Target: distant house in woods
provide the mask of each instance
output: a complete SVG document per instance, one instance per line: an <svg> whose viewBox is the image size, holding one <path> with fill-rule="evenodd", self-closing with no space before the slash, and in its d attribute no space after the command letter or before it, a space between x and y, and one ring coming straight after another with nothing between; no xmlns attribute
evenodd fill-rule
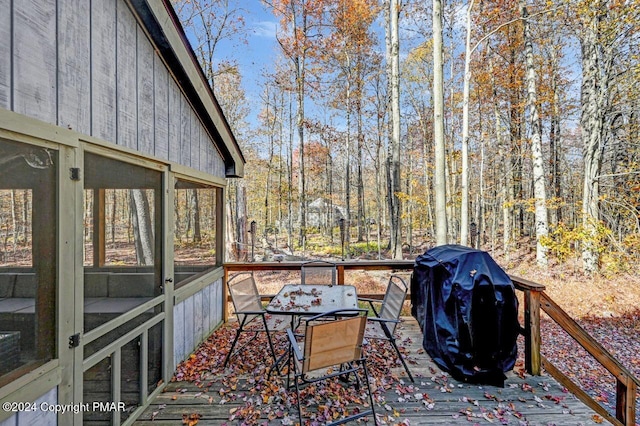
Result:
<svg viewBox="0 0 640 426"><path fill-rule="evenodd" d="M243 176L244 158L168 0L26 0L0 2L0 236L0 399L4 402L34 402L38 411L0 410L0 423L13 425L130 424L169 381L175 368L223 319L223 233L226 178ZM122 403L112 412L95 411L93 403ZM64 414L41 409L47 404L71 407Z"/></svg>
<svg viewBox="0 0 640 426"><path fill-rule="evenodd" d="M345 213L343 208L332 203L331 201L324 198L316 198L313 202L309 203L307 211L307 225L311 227L324 228L331 226L338 226L340 219L345 219Z"/></svg>

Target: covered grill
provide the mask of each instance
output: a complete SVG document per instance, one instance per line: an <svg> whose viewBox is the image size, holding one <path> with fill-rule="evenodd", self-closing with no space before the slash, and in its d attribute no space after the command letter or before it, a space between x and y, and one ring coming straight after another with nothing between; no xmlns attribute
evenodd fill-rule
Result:
<svg viewBox="0 0 640 426"><path fill-rule="evenodd" d="M411 284L412 315L416 318L423 332L423 346L436 364L458 380L503 386L506 372L513 368L517 355L516 341L520 328L518 321L518 304L513 283L509 277L486 252L456 245L443 245L431 249L416 258Z"/></svg>

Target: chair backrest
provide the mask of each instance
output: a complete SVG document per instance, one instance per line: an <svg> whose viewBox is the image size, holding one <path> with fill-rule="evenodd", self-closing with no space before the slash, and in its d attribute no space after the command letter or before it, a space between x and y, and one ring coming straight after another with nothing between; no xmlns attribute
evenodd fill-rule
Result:
<svg viewBox="0 0 640 426"><path fill-rule="evenodd" d="M399 318L408 289L407 285L401 277L396 275L392 275L389 280L388 286L378 315L381 318L395 320ZM395 329L396 323L387 323L387 326L392 335Z"/></svg>
<svg viewBox="0 0 640 426"><path fill-rule="evenodd" d="M228 279L228 288L236 314L248 311L264 311L254 278L253 273L243 272L234 275Z"/></svg>
<svg viewBox="0 0 640 426"><path fill-rule="evenodd" d="M357 360L362 357L362 344L366 323L366 315L357 315L359 316L323 322L308 323L305 330L304 359L302 369L304 373Z"/></svg>
<svg viewBox="0 0 640 426"><path fill-rule="evenodd" d="M337 268L335 263L324 261L309 261L301 265L301 283L308 285L335 285L336 283Z"/></svg>

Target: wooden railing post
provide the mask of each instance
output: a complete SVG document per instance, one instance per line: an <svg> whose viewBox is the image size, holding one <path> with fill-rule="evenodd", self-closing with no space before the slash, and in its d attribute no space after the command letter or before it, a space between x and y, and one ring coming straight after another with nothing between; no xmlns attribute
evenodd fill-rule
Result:
<svg viewBox="0 0 640 426"><path fill-rule="evenodd" d="M344 285L345 281L345 270L344 265L338 264L337 267L337 284L340 285Z"/></svg>
<svg viewBox="0 0 640 426"><path fill-rule="evenodd" d="M541 351L540 314L540 298L541 292L534 290L525 290L524 295L525 334L525 367L527 372L532 375L541 375Z"/></svg>
<svg viewBox="0 0 640 426"><path fill-rule="evenodd" d="M635 424L635 400L637 388L635 381L631 378L627 378L626 383L617 378L616 393L616 417L622 424L632 426Z"/></svg>
<svg viewBox="0 0 640 426"><path fill-rule="evenodd" d="M229 310L228 306L229 294L227 285L229 276L229 270L225 265L224 269L223 282L222 281L223 291L223 307L222 313L224 323L228 322L229 316Z"/></svg>

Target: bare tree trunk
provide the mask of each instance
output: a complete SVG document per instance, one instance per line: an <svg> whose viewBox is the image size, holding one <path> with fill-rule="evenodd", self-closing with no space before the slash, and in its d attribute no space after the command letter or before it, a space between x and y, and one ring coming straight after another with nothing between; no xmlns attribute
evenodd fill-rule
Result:
<svg viewBox="0 0 640 426"><path fill-rule="evenodd" d="M29 216L28 212L30 211L29 202L29 190L23 190L22 193L22 209L21 230L21 234L25 243L29 241L30 235L30 231L31 227L29 223Z"/></svg>
<svg viewBox="0 0 640 426"><path fill-rule="evenodd" d="M533 61L533 49L528 19L528 12L526 6L525 0L521 0L521 13L523 20L523 29L525 48L526 63L527 97L527 107L529 111L529 125L532 131L531 145L533 168L533 180L535 205L536 258L538 265L546 266L548 264L547 249L543 245L541 240L548 235L548 223L546 201L546 186L545 182L546 178L543 165L543 157L541 143L541 131L537 103L536 76Z"/></svg>
<svg viewBox="0 0 640 426"><path fill-rule="evenodd" d="M225 258L230 261L238 261L236 248L234 243L235 239L234 237L233 214L231 204L227 201L226 206L227 215L226 213L225 239L226 253Z"/></svg>
<svg viewBox="0 0 640 426"><path fill-rule="evenodd" d="M236 225L237 259L240 261L246 261L248 252L248 237L247 233L248 227L246 199L246 191L243 184L239 182L236 192Z"/></svg>
<svg viewBox="0 0 640 426"><path fill-rule="evenodd" d="M447 227L445 173L445 152L444 129L444 99L442 43L442 5L441 0L433 0L433 45L434 67L433 102L434 106L434 135L435 157L435 179L434 188L436 209L435 210L436 234L436 244L442 245L447 243Z"/></svg>
<svg viewBox="0 0 640 426"><path fill-rule="evenodd" d="M383 151L384 129L384 121L383 117L384 106L386 103L382 100L380 84L380 79L376 79L376 91L378 110L376 124L377 122L377 140L375 162L376 171L375 175L377 192L376 190L376 204L377 210L376 221L376 233L378 248L378 259L382 258L381 246L382 220L383 211L385 211L382 199L383 177L382 171L383 169Z"/></svg>
<svg viewBox="0 0 640 426"><path fill-rule="evenodd" d="M200 211L199 201L197 191L197 189L190 189L191 197L191 202L193 214L193 231L194 229L193 238L193 242L200 242L202 238L201 237Z"/></svg>
<svg viewBox="0 0 640 426"><path fill-rule="evenodd" d="M175 220L174 231L174 238L181 243L182 239L182 227L181 222L180 205L180 201L177 195L174 200L174 210ZM113 236L113 229L112 234ZM113 228L113 223L112 226Z"/></svg>
<svg viewBox="0 0 640 426"><path fill-rule="evenodd" d="M502 137L501 115L499 108L494 72L493 58L490 61L492 92L493 90L493 109L495 121L495 127L496 141L498 148L498 157L503 160L501 162L500 173L502 177L500 180L500 197L502 208L503 233L502 246L505 259L509 259L511 249L510 245L512 229L511 227L512 209L512 198L510 197L512 185L511 179L512 175L510 170L511 160L509 150L505 148L505 143Z"/></svg>
<svg viewBox="0 0 640 426"><path fill-rule="evenodd" d="M466 27L465 61L464 70L463 93L463 120L461 158L462 165L461 184L461 202L460 225L460 245L467 245L468 241L469 219L469 190L468 185L469 181L468 170L469 120L469 97L471 73L470 68L471 54L472 56L471 45L471 16L474 0L470 0L467 8Z"/></svg>
<svg viewBox="0 0 640 426"><path fill-rule="evenodd" d="M134 241L137 261L139 265L153 265L154 257L154 242L153 229L149 201L144 190L138 189L132 189L130 192L130 201L132 222L134 231Z"/></svg>
<svg viewBox="0 0 640 426"><path fill-rule="evenodd" d="M551 196L556 199L560 199L562 195L560 168L560 122L559 99L558 76L558 65L557 50L554 45L551 54L551 89L552 95L551 108L551 122L549 136L550 161L551 169L550 173L551 177L550 182L550 187L552 192ZM559 205L552 210L550 219L552 224L555 225L562 221L562 210Z"/></svg>
<svg viewBox="0 0 640 426"><path fill-rule="evenodd" d="M391 127L389 171L389 177L390 179L388 196L390 201L390 243L391 257L395 259L402 259L401 232L401 202L398 196L401 190L400 171L400 88L399 74L400 72L399 65L399 32L398 24L399 14L399 4L398 0L391 0L389 9L390 17L389 21L390 59L391 64L390 71L391 106Z"/></svg>
<svg viewBox="0 0 640 426"><path fill-rule="evenodd" d="M346 214L345 221L345 236L344 240L346 257L349 258L349 254L351 221L352 214L351 213L351 168L350 164L351 150L351 132L350 128L351 124L350 104L351 90L351 83L350 66L347 58L347 71L346 94L346 127L345 150L345 162L344 166L345 170L345 210Z"/></svg>
<svg viewBox="0 0 640 426"><path fill-rule="evenodd" d="M267 174L265 181L264 208L265 209L263 218L265 234L264 235L266 239L267 235L267 230L270 223L269 216L269 197L271 189L271 184L275 144L275 126L277 122L277 104L275 98L275 94L274 92L273 107L273 112L269 111L271 101L269 94L269 86L266 86L267 93L266 94L266 117L268 128L269 149L268 153Z"/></svg>
<svg viewBox="0 0 640 426"><path fill-rule="evenodd" d="M584 243L582 254L583 268L586 273L592 273L598 270L599 257L595 241L597 223L599 219L599 183L598 178L600 171L602 159L602 138L604 110L605 106L603 100L607 88L602 86L607 83L599 75L601 67L598 57L598 18L595 13L585 23L581 41L583 78L581 89L581 119L584 165L583 198L582 202L583 218L583 225L589 236Z"/></svg>
<svg viewBox="0 0 640 426"><path fill-rule="evenodd" d="M10 192L11 214L11 220L12 224L11 228L13 237L13 256L15 260L16 255L18 240L18 229L16 215L17 217L16 210L16 190L12 189Z"/></svg>
<svg viewBox="0 0 640 426"><path fill-rule="evenodd" d="M116 232L117 205L117 190L111 190L112 197L111 206L112 210L110 227L111 235L111 244L114 249L116 248L115 238ZM95 198L94 201L95 203Z"/></svg>
<svg viewBox="0 0 640 426"><path fill-rule="evenodd" d="M288 170L288 215L287 230L288 228L287 245L292 255L293 253L293 180L293 130L292 103L290 98L289 105L289 135Z"/></svg>
<svg viewBox="0 0 640 426"><path fill-rule="evenodd" d="M366 218L365 205L364 185L363 176L363 148L364 140L362 120L362 100L360 96L357 100L357 107L356 109L358 114L357 119L357 145L356 160L357 174L356 178L357 186L357 196L358 200L357 205L357 241L363 241L365 230L369 230L365 223ZM367 242L368 240L368 231L367 232Z"/></svg>

